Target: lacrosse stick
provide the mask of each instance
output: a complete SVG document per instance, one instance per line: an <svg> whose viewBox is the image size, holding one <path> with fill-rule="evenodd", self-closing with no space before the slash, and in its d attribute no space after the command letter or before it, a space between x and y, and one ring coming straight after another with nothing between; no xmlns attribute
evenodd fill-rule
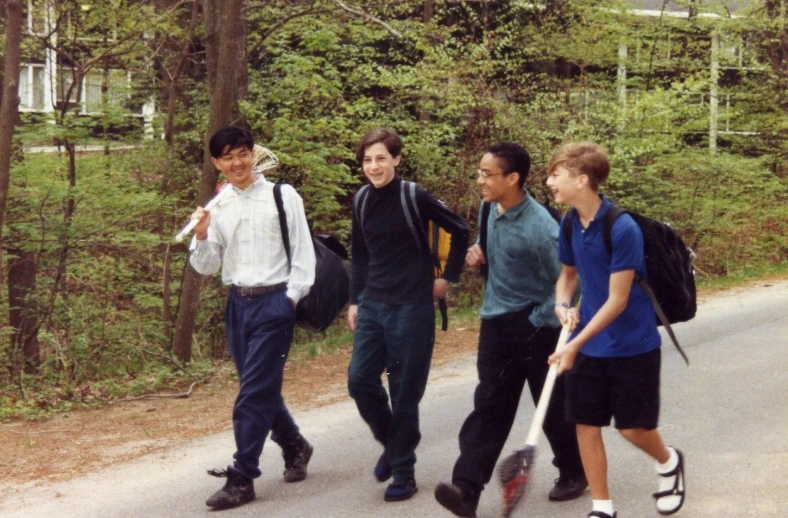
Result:
<svg viewBox="0 0 788 518"><path fill-rule="evenodd" d="M277 156L270 150L260 145L254 145L254 151L253 166L252 173L255 175L259 175L266 171L277 167L279 163Z"/></svg>
<svg viewBox="0 0 788 518"><path fill-rule="evenodd" d="M503 517L509 517L525 493L529 477L529 473L535 460L536 447L557 376L558 362L554 362L550 366L534 415L526 440L524 447L505 458L499 467L499 479L502 483L503 509ZM557 344L556 352L565 346L569 334L569 323L563 327Z"/></svg>
<svg viewBox="0 0 788 518"><path fill-rule="evenodd" d="M252 173L257 176L261 175L265 171L275 168L279 163L278 159L275 154L268 149L258 145L254 145L254 151ZM229 184L225 183L219 187L217 195L206 204L205 210L209 211L218 204L221 199L231 190L223 188ZM200 220L192 219L175 237L175 241L179 243L192 231Z"/></svg>

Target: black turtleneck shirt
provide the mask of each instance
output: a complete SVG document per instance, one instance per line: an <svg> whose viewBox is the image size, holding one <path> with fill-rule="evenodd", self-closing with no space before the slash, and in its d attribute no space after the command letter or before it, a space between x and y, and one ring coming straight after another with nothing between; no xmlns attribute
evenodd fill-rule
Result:
<svg viewBox="0 0 788 518"><path fill-rule="evenodd" d="M352 250L350 304L357 304L359 294L382 303L395 305L431 301L434 281L433 262L427 246L419 247L407 223L400 194L401 178L396 176L391 182L379 189L369 186L364 205L363 228L355 211L352 226ZM469 240L469 230L464 221L424 190L416 186L416 200L426 236L428 222L432 221L451 235L449 256L442 277L452 283L459 280Z"/></svg>

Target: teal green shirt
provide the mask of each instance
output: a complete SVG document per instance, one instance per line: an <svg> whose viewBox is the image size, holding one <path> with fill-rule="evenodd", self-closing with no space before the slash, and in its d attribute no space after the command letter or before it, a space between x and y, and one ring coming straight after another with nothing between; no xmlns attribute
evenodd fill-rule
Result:
<svg viewBox="0 0 788 518"><path fill-rule="evenodd" d="M558 327L559 323L554 313L555 287L561 268L558 256L558 243L559 225L548 212L526 192L525 199L499 216L497 203L492 203L488 223L487 261L489 269L483 304L480 311L481 318L485 319L521 310L529 306L536 305L529 319L534 326Z"/></svg>

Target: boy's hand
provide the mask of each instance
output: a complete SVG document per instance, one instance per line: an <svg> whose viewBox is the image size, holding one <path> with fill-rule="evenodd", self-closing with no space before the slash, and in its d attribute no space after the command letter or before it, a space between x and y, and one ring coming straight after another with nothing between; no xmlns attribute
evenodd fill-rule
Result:
<svg viewBox="0 0 788 518"><path fill-rule="evenodd" d="M565 345L560 351L557 351L550 356L548 360L548 364L558 363L558 367L557 374L560 375L573 367L577 352L570 342Z"/></svg>
<svg viewBox="0 0 788 518"><path fill-rule="evenodd" d="M470 267L478 267L486 262L484 255L481 248L479 244L475 244L468 249L466 256L466 265Z"/></svg>
<svg viewBox="0 0 788 518"><path fill-rule="evenodd" d="M439 278L435 279L433 289L433 296L434 300L438 300L445 297L449 290L449 283L445 279Z"/></svg>
<svg viewBox="0 0 788 518"><path fill-rule="evenodd" d="M199 220L198 224L194 228L195 235L198 240L205 240L207 237L207 233L211 218L210 213L203 208L199 206L196 211L191 215L191 220Z"/></svg>
<svg viewBox="0 0 788 518"><path fill-rule="evenodd" d="M356 327L357 316L358 306L357 304L353 304L348 306L348 310L347 319L348 325L352 332Z"/></svg>
<svg viewBox="0 0 788 518"><path fill-rule="evenodd" d="M574 331L579 321L579 313L576 308L569 308L560 305L556 305L555 309L555 313L558 319L562 326L569 324L569 332Z"/></svg>

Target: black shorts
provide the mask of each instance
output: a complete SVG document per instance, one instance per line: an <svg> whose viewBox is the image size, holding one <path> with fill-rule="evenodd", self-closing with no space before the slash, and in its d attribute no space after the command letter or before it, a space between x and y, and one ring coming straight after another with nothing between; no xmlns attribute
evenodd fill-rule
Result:
<svg viewBox="0 0 788 518"><path fill-rule="evenodd" d="M660 401L659 396L661 357L660 347L655 350L629 357L613 358L597 358L578 353L572 370L566 374L565 386L566 394L566 420L571 423L602 427L611 425L611 418L615 418L615 428L620 429L632 429L636 428L653 429L657 427Z"/></svg>

